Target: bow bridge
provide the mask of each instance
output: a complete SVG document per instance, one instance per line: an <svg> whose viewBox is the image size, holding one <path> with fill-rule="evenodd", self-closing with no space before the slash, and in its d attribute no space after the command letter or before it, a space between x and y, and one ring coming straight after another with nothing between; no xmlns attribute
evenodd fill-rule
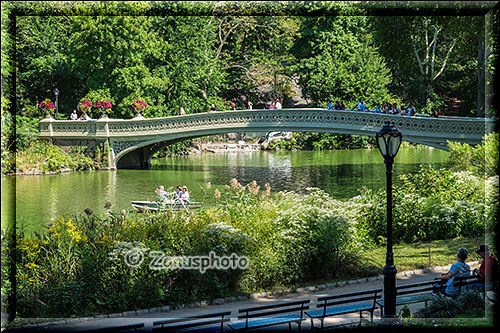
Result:
<svg viewBox="0 0 500 333"><path fill-rule="evenodd" d="M188 139L217 134L243 132L269 132L276 131L299 132L324 132L373 136L381 129L384 123L388 121L395 125L402 134L405 141L426 145L447 150L447 140L475 145L480 143L484 135L493 131L496 120L488 118L449 117L434 118L417 116L410 117L367 112L343 110L330 111L323 109L282 109L278 110L250 110L203 113L159 118L110 119L105 117L97 120L81 121L45 119L40 121L40 138L49 139L59 146L91 145L102 144L108 153L109 168L148 168L153 154L164 146Z"/></svg>

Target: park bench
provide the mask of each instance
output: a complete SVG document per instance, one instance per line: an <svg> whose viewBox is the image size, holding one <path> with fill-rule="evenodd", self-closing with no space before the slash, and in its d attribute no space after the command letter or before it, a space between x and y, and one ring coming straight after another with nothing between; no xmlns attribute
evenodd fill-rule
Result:
<svg viewBox="0 0 500 333"><path fill-rule="evenodd" d="M446 281L439 279L432 279L434 280L397 286L396 291L396 306L415 303L424 302L426 307L429 300L432 300L434 295L433 290L444 288ZM457 294L459 295L463 286L472 284L478 281L476 276L469 276L467 277L455 277L454 282L454 286L459 288ZM383 316L384 300L378 300L377 303L380 306L381 314ZM434 286L438 283L438 287Z"/></svg>
<svg viewBox="0 0 500 333"><path fill-rule="evenodd" d="M230 321L231 311L225 311L223 312L211 313L179 318L169 318L153 322L153 332L169 332L190 331L213 332L224 332L224 323ZM219 324L216 326L212 325L214 324ZM154 327L159 326L161 327Z"/></svg>
<svg viewBox="0 0 500 333"><path fill-rule="evenodd" d="M296 301L289 301L248 308L240 309L238 311L238 319L244 319L244 321L229 323L228 326L234 331L243 331L277 325L284 324L288 324L289 331L293 330L291 324L295 322L298 326L298 330L300 333L302 321L305 320L303 315L305 310L309 309L310 300L300 300Z"/></svg>
<svg viewBox="0 0 500 333"><path fill-rule="evenodd" d="M359 312L360 316L360 326L362 321L362 313L366 311L370 313L372 323L373 321L373 313L376 307L376 300L381 298L382 289L371 289L357 292L334 295L319 297L317 303L316 307L322 309L311 311L307 311L306 314L311 320L311 329L314 330L314 319L319 319L321 324L319 329L324 330L324 321L326 317Z"/></svg>
<svg viewBox="0 0 500 333"><path fill-rule="evenodd" d="M85 330L84 332L90 332L94 333L103 332L120 332L129 331L138 332L138 329L143 327L146 325L143 323L137 323L135 324L131 324L115 326L110 326L93 329Z"/></svg>
<svg viewBox="0 0 500 333"><path fill-rule="evenodd" d="M432 299L434 295L433 290L440 288L444 285L443 280L439 279L434 279L429 281L414 283L398 286L396 288L396 306L415 303L425 302L425 306L427 306L427 302ZM381 311L381 315L383 315L384 305L384 300L382 299L376 302L379 306ZM437 283L440 286L438 287L433 286Z"/></svg>
<svg viewBox="0 0 500 333"><path fill-rule="evenodd" d="M457 295L459 295L462 290L462 287L465 287L472 284L479 282L479 280L477 276L475 275L469 275L471 276L463 277L455 277L453 284L454 284L454 287L458 287L458 290Z"/></svg>

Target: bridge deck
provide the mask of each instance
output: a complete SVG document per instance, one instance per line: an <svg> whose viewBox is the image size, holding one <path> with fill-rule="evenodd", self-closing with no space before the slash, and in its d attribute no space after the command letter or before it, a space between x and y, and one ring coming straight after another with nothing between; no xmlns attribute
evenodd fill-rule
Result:
<svg viewBox="0 0 500 333"><path fill-rule="evenodd" d="M403 135L403 140L435 147L441 149L447 149L447 140L479 145L484 135L493 131L496 120L488 118L448 117L433 118L420 116L405 116L346 110L306 109L280 109L278 110L252 110L209 112L160 118L147 118L116 119L102 118L97 120L81 121L45 119L40 121L40 138L62 140L108 140L111 149L110 158L110 167L115 168L119 160L127 154L144 147L150 147L145 153L149 155L166 144L196 137L233 132L268 132L272 131L303 132L325 132L373 136L379 131L385 122L392 122Z"/></svg>

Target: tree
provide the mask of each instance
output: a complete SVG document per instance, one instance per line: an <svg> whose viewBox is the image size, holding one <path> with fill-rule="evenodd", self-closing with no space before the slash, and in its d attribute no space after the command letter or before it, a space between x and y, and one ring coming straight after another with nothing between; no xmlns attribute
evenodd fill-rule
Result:
<svg viewBox="0 0 500 333"><path fill-rule="evenodd" d="M152 29L157 36L161 36L162 42L158 49L158 56L151 64L153 72L164 84L162 91L165 106L164 111L157 114L159 116L177 114L180 107L184 108L188 114L207 111L211 103L220 104L219 92L225 87L225 75L217 58L217 47L214 42L216 33L216 24L211 17L203 16L163 16L165 17L154 17Z"/></svg>
<svg viewBox="0 0 500 333"><path fill-rule="evenodd" d="M215 56L222 65L227 74L227 86L224 92L224 96L246 107L246 100L261 102L289 97L289 90L291 75L289 70L290 66L295 60L293 55L289 51L297 34L298 26L298 18L283 16L245 16L243 17L218 17L214 18L218 25L216 40L217 50Z"/></svg>
<svg viewBox="0 0 500 333"><path fill-rule="evenodd" d="M299 83L302 87L304 95L312 100L313 104L321 104L329 100L343 100L348 103L351 108L357 99L362 98L369 107L390 99L387 86L391 81L390 72L375 48L371 46L371 37L366 28L366 17L337 16L339 17L304 17L301 26L301 37L296 42L295 51L299 60L296 69L300 76Z"/></svg>
<svg viewBox="0 0 500 333"><path fill-rule="evenodd" d="M393 75L393 82L389 87L392 93L400 96L405 100L411 101L421 108L426 107L427 99L438 106L443 104L443 98L455 98L461 101L461 109L463 114L476 107L477 101L478 42L484 39L484 21L482 17L477 16L374 16L370 23L370 28L373 32L374 42L380 53L384 58Z"/></svg>

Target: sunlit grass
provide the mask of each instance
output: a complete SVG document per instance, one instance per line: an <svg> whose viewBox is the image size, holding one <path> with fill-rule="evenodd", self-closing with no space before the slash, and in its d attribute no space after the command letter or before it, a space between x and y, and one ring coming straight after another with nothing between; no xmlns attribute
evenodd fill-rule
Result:
<svg viewBox="0 0 500 333"><path fill-rule="evenodd" d="M482 259L474 252L478 246L485 243L485 236L479 236L477 237L466 237L443 240L438 240L427 242L422 242L407 244L404 243L395 245L393 247L395 265L399 272L411 270L420 269L437 266L444 266L452 264L456 262L456 255L458 248L463 247L469 250L469 256L467 261L474 261ZM366 250L364 254L365 258L369 259L375 265L381 267L385 265L386 247L377 247L377 248ZM430 249L430 263L429 260L429 247Z"/></svg>

